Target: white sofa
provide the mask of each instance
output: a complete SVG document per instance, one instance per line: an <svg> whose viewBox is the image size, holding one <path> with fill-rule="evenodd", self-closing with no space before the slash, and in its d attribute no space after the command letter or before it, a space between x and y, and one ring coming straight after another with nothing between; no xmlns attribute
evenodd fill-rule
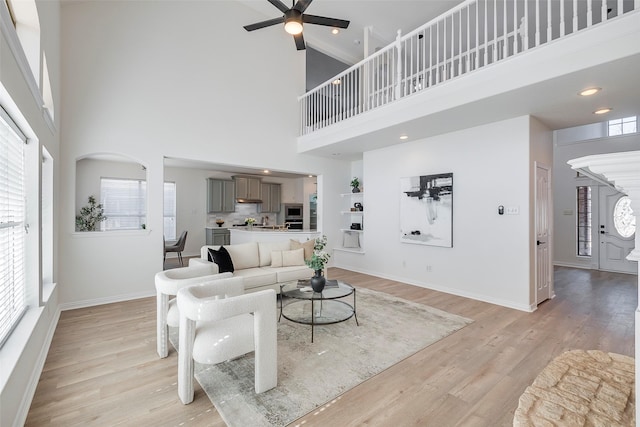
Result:
<svg viewBox="0 0 640 427"><path fill-rule="evenodd" d="M280 293L280 284L291 281L310 278L314 274L313 270L304 264L304 258L308 258L313 250L313 241L292 243L291 239L277 242L255 242L227 245L223 245L230 255L234 268L233 277L243 277L244 281L245 292L253 292L266 289L272 289ZM200 258L191 258L188 266L207 265L212 266L213 271L218 272L218 266L213 262L209 260L209 249L219 250L221 246L202 246ZM277 256L284 255L283 266L274 266L280 264L281 259L276 260L279 262L272 263L272 252ZM304 254L301 261L299 257L300 251ZM300 246L300 248L292 248L292 246Z"/></svg>

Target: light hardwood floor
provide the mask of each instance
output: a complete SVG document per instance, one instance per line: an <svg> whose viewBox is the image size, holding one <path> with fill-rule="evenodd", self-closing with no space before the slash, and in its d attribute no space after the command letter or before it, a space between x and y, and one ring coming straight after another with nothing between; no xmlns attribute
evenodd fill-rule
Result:
<svg viewBox="0 0 640 427"><path fill-rule="evenodd" d="M355 285L385 292L473 319L474 323L406 359L344 394L322 410L297 420L291 426L510 426L521 393L551 359L567 349L597 349L634 356L634 311L637 306L637 276L562 268L555 268L556 298L544 303L533 313L526 313L383 279L338 269L329 269L329 277L341 279ZM197 384L195 399L191 405L181 405L177 395L177 353L172 351L167 359L157 358L155 338L155 297L63 312L61 316L27 420L26 426L225 426L223 421Z"/></svg>

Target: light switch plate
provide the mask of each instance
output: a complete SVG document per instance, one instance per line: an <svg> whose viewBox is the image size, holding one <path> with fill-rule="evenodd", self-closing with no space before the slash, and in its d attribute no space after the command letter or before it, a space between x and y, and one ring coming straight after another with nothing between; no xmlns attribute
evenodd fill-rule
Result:
<svg viewBox="0 0 640 427"><path fill-rule="evenodd" d="M508 206L506 207L505 208L505 214L510 215L519 215L519 207L517 206Z"/></svg>

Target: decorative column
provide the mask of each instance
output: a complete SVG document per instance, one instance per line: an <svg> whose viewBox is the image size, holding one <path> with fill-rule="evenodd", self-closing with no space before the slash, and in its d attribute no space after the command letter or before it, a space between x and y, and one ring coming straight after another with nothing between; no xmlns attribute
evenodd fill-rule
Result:
<svg viewBox="0 0 640 427"><path fill-rule="evenodd" d="M638 290L640 294L640 234L637 229L640 224L640 151L634 151L597 155L593 155L571 160L567 163L575 170L584 170L613 184L617 190L629 196L636 221L635 247L627 257L628 260L638 262L639 274L639 283ZM635 374L636 397L640 379L640 306L635 311ZM637 396L636 399L636 420L640 420L640 406Z"/></svg>

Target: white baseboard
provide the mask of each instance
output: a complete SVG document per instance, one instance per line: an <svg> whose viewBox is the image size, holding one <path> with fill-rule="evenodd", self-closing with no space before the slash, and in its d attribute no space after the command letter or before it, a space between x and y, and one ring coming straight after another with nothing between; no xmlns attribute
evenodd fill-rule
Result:
<svg viewBox="0 0 640 427"><path fill-rule="evenodd" d="M386 274L369 270L362 270L355 267L343 265L334 265L334 267L340 268L360 273L400 282L449 294L489 303L516 310L528 312L536 311L537 307L535 304L531 305L515 304L511 301L488 297L485 295L466 292L451 288L430 283L419 282L409 278Z"/></svg>
<svg viewBox="0 0 640 427"><path fill-rule="evenodd" d="M553 264L554 266L571 268L586 269L590 269L588 270L595 269L590 265L581 264L577 264L562 262L554 262Z"/></svg>
<svg viewBox="0 0 640 427"><path fill-rule="evenodd" d="M46 337L30 377L20 406L16 415L13 426L18 427L22 426L25 424L32 401L35 394L40 377L45 364L48 353L61 313L60 306L58 305L55 310L53 317L48 329Z"/></svg>
<svg viewBox="0 0 640 427"><path fill-rule="evenodd" d="M93 299L60 304L60 310L65 311L74 309L83 308L119 302L157 296L155 290L151 291L147 291L120 295Z"/></svg>

